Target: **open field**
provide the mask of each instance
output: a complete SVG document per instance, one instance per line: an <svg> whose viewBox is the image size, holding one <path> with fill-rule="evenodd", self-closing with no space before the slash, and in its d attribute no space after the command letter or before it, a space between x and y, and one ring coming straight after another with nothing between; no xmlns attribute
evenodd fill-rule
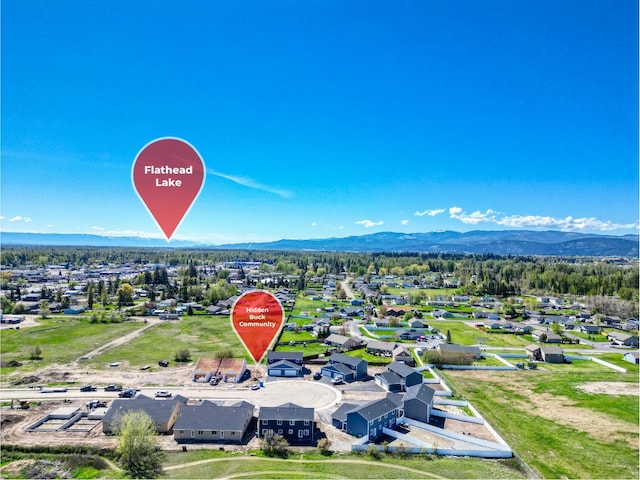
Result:
<svg viewBox="0 0 640 480"><path fill-rule="evenodd" d="M637 478L639 465L638 456L639 420L638 373L617 373L593 362L584 362L584 365L560 365L552 369L543 368L539 370L487 372L475 371L447 371L445 375L465 398L474 404L521 458L543 478ZM594 385L601 385L606 393L594 393Z"/></svg>
<svg viewBox="0 0 640 480"><path fill-rule="evenodd" d="M234 356L246 358L248 362L253 362L250 358L230 325L229 316L222 316L197 315L184 317L179 321L171 321L163 322L128 344L115 348L93 359L91 363L94 368L99 368L113 362L125 362L132 366L141 366L149 364L157 364L158 360L165 359L173 361L174 353L179 350L186 349L190 351L192 361L196 361L198 357L212 357L217 350L226 347L231 348Z"/></svg>
<svg viewBox="0 0 640 480"><path fill-rule="evenodd" d="M44 320L38 319L38 326L2 331L2 362L16 360L23 363L22 367L2 368L3 381L5 376L17 371L20 372L33 370L49 364L64 364L74 362L97 347L145 326L142 322L132 321L121 323L91 323L85 318L63 318L55 317ZM40 346L42 360L29 360L30 352L36 346Z"/></svg>
<svg viewBox="0 0 640 480"><path fill-rule="evenodd" d="M288 459L268 458L257 456L239 456L227 453L200 451L201 452L173 453L168 454L165 460L165 475L169 478L191 479L208 478L252 478L257 475L261 478L335 478L354 479L413 478L417 479L442 478L525 478L523 473L513 468L515 462L509 460L505 461L485 460L466 458L462 459L424 456L403 459L384 456L379 460L373 460L367 455L348 454L325 457L308 453L292 456Z"/></svg>

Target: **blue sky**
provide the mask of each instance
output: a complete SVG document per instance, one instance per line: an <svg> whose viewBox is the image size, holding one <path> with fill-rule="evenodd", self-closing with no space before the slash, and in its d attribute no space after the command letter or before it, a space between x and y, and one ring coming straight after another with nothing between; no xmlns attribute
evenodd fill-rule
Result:
<svg viewBox="0 0 640 480"><path fill-rule="evenodd" d="M2 47L1 231L164 236L132 188L131 167L137 152L152 139L169 136L185 139L199 151L208 171L204 188L173 237L217 243L336 237L387 231L424 232L437 230L554 229L619 235L638 232L638 9L636 0L578 0L289 1L125 0L2 0Z"/></svg>

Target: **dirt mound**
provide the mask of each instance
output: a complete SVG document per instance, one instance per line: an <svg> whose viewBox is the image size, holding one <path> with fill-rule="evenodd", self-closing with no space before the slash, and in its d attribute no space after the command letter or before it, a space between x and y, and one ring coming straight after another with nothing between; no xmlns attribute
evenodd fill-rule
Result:
<svg viewBox="0 0 640 480"><path fill-rule="evenodd" d="M26 376L19 379L13 382L13 385L23 385L37 383L41 381L40 377L36 375L29 375L31 376Z"/></svg>

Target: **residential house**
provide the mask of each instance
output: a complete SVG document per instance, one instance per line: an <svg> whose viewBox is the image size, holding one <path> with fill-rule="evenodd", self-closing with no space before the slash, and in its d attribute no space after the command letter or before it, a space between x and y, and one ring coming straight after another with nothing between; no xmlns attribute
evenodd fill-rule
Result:
<svg viewBox="0 0 640 480"><path fill-rule="evenodd" d="M331 334L325 339L324 343L338 348L343 351L347 351L355 349L360 347L364 345L364 341L358 338L350 337L345 336L337 334Z"/></svg>
<svg viewBox="0 0 640 480"><path fill-rule="evenodd" d="M420 329L420 328L424 329L428 329L430 327L429 326L426 322L421 319L415 318L413 318L408 321L408 326L412 329Z"/></svg>
<svg viewBox="0 0 640 480"><path fill-rule="evenodd" d="M523 333L525 334L530 333L533 331L533 327L530 325L520 322L511 322L511 329L516 333Z"/></svg>
<svg viewBox="0 0 640 480"><path fill-rule="evenodd" d="M631 335L626 333L611 331L613 332L609 332L607 336L610 341L618 345L637 347L639 344L639 337L636 335Z"/></svg>
<svg viewBox="0 0 640 480"><path fill-rule="evenodd" d="M393 342L377 341L369 341L366 346L366 351L374 355L392 357L393 351L397 346L397 344Z"/></svg>
<svg viewBox="0 0 640 480"><path fill-rule="evenodd" d="M206 400L196 405L187 405L182 408L174 425L173 430L174 439L179 443L190 442L205 442L242 443L253 416L254 406L247 402L240 402L230 406L222 406Z"/></svg>
<svg viewBox="0 0 640 480"><path fill-rule="evenodd" d="M372 319L375 326L379 328L386 328L390 327L390 320L387 316L383 318L374 318Z"/></svg>
<svg viewBox="0 0 640 480"><path fill-rule="evenodd" d="M229 313L229 309L220 305L211 305L205 308L205 313L209 315L228 315Z"/></svg>
<svg viewBox="0 0 640 480"><path fill-rule="evenodd" d="M346 403L342 404L332 415L332 425L337 428L349 434L359 438L366 437L370 441L374 441L383 434L383 428L393 428L396 424L400 408L395 402L388 398L383 398L361 405Z"/></svg>
<svg viewBox="0 0 640 480"><path fill-rule="evenodd" d="M587 324L582 324L578 327L578 331L587 334L591 335L600 333L601 329L601 327L597 325Z"/></svg>
<svg viewBox="0 0 640 480"><path fill-rule="evenodd" d="M623 359L628 362L635 364L639 364L640 363L639 358L639 353L638 351L634 351L632 352L628 352L623 355Z"/></svg>
<svg viewBox="0 0 640 480"><path fill-rule="evenodd" d="M113 433L113 430L118 417L129 411L140 410L145 411L151 418L155 424L157 433L170 433L176 421L181 410L188 402L187 398L177 395L169 399L154 399L141 394L129 399L115 399L107 410L102 420L103 428L103 432L107 434Z"/></svg>
<svg viewBox="0 0 640 480"><path fill-rule="evenodd" d="M435 318L453 318L454 314L448 311L441 309L436 309L431 312L432 316Z"/></svg>
<svg viewBox="0 0 640 480"><path fill-rule="evenodd" d="M266 361L267 365L268 365L284 360L288 361L301 366L303 365L303 352L288 352L272 351L268 351L266 357Z"/></svg>
<svg viewBox="0 0 640 480"><path fill-rule="evenodd" d="M404 363L413 368L416 364L415 359L409 350L405 346L399 345L393 352L393 360Z"/></svg>
<svg viewBox="0 0 640 480"><path fill-rule="evenodd" d="M435 392L432 388L425 384L418 385L415 385L408 388L402 400L404 416L411 419L425 423L429 423L431 412L434 402L434 398Z"/></svg>
<svg viewBox="0 0 640 480"><path fill-rule="evenodd" d="M418 331L414 329L399 329L395 331L394 336L400 339L404 340L408 340L415 341L424 335L423 333Z"/></svg>
<svg viewBox="0 0 640 480"><path fill-rule="evenodd" d="M360 317L364 316L364 312L363 308L359 307L345 307L341 308L340 312L342 316L351 317L356 317L360 316Z"/></svg>
<svg viewBox="0 0 640 480"><path fill-rule="evenodd" d="M542 341L541 338L546 338L545 343L554 343L558 344L562 343L562 337L558 334L557 334L550 330L535 330L531 333L533 338L538 341Z"/></svg>
<svg viewBox="0 0 640 480"><path fill-rule="evenodd" d="M532 344L525 347L526 353L530 360L535 361L540 361L548 363L564 363L564 355L561 347L552 345L540 345Z"/></svg>
<svg viewBox="0 0 640 480"><path fill-rule="evenodd" d="M375 383L390 392L406 391L409 387L423 383L423 375L404 363L398 361L394 361L387 366L387 371L379 373L374 376Z"/></svg>
<svg viewBox="0 0 640 480"><path fill-rule="evenodd" d="M329 378L335 378L341 376L345 382L351 382L359 380L364 380L368 375L368 362L360 358L353 357L339 353L334 353L329 357L328 364L322 367L321 370L322 375Z"/></svg>
<svg viewBox="0 0 640 480"><path fill-rule="evenodd" d="M267 373L269 377L302 377L304 374L302 366L296 364L286 360L281 360L271 364L267 366Z"/></svg>
<svg viewBox="0 0 640 480"><path fill-rule="evenodd" d="M261 407L259 411L257 428L259 437L264 438L274 434L280 434L291 444L313 444L315 441L315 425L314 418L315 412L313 408L305 408L292 403L287 403L276 407Z"/></svg>

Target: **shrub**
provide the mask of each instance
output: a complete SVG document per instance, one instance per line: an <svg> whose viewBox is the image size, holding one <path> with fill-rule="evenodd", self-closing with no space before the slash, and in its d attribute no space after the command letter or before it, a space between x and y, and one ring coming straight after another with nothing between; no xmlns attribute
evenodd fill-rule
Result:
<svg viewBox="0 0 640 480"><path fill-rule="evenodd" d="M272 434L270 435L266 435L261 441L261 448L267 456L275 456L285 458L289 455L289 443L282 435L278 434Z"/></svg>
<svg viewBox="0 0 640 480"><path fill-rule="evenodd" d="M176 362L186 362L190 360L190 351L187 349L183 349L176 351L174 357Z"/></svg>

